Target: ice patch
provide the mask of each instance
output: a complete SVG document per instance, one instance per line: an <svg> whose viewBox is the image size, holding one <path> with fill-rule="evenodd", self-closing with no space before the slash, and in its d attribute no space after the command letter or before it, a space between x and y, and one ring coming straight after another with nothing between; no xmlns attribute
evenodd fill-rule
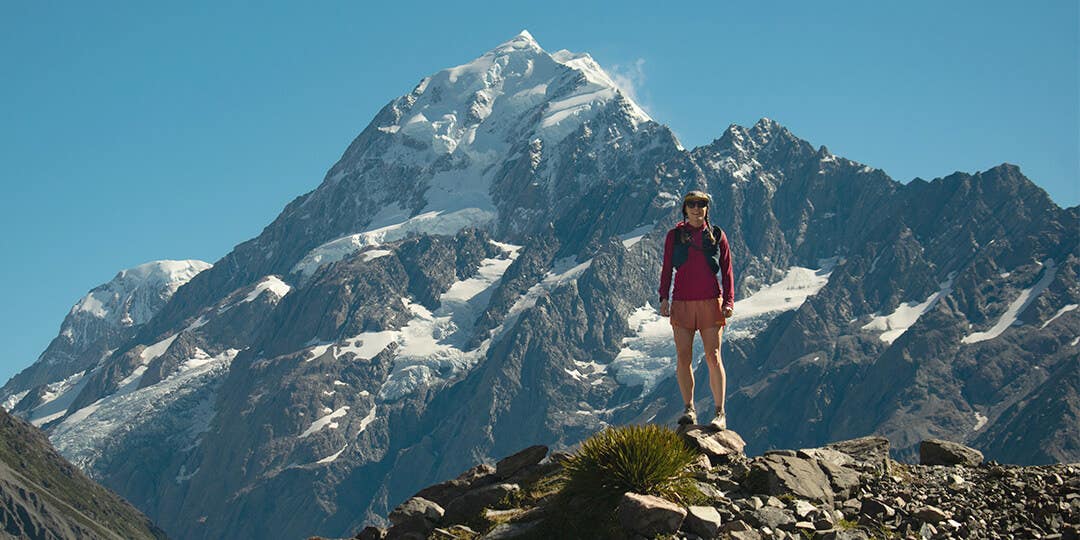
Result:
<svg viewBox="0 0 1080 540"><path fill-rule="evenodd" d="M638 243L647 233L652 231L656 224L648 224L637 228L629 232L619 236L619 238L622 242L624 247L628 249Z"/></svg>
<svg viewBox="0 0 1080 540"><path fill-rule="evenodd" d="M996 323L988 331L971 333L960 340L963 344L969 344L976 343L996 338L1011 326L1020 324L1018 317L1029 305L1036 298L1048 287L1055 277L1057 269L1055 262L1051 259L1046 262L1043 275L1037 283L1030 288L1022 291Z"/></svg>
<svg viewBox="0 0 1080 540"><path fill-rule="evenodd" d="M326 464L334 462L348 447L348 442L342 449L335 453L331 455L317 461L317 464Z"/></svg>
<svg viewBox="0 0 1080 540"><path fill-rule="evenodd" d="M264 278L258 283L251 293L238 303L251 302L260 296L264 291L269 290L281 298L290 292L291 287L276 276L271 275Z"/></svg>
<svg viewBox="0 0 1080 540"><path fill-rule="evenodd" d="M363 253L363 261L369 261L391 255L392 251L388 250L378 249L373 249Z"/></svg>
<svg viewBox="0 0 1080 540"><path fill-rule="evenodd" d="M340 358L347 353L353 353L358 359L369 360L381 352L392 343L396 342L400 335L400 331L379 331L377 332L366 332L342 341L342 345L334 347L334 355L335 359Z"/></svg>
<svg viewBox="0 0 1080 540"><path fill-rule="evenodd" d="M1060 309L1049 319L1041 325L1040 329L1046 328L1050 324L1055 320L1065 313L1071 311L1076 310L1080 305L1080 304L1069 304L1064 306Z"/></svg>
<svg viewBox="0 0 1080 540"><path fill-rule="evenodd" d="M340 425L332 420L345 416L350 407L344 406L322 417L315 421L303 432L297 438L305 438L312 434L320 431L325 428L336 429Z"/></svg>
<svg viewBox="0 0 1080 540"><path fill-rule="evenodd" d="M373 405L372 408L366 416L360 421L359 430L360 433L364 432L370 424L374 421L376 417L377 405Z"/></svg>
<svg viewBox="0 0 1080 540"><path fill-rule="evenodd" d="M979 412L975 412L975 418L976 422L973 431L978 431L984 427L988 421L988 418Z"/></svg>
<svg viewBox="0 0 1080 540"><path fill-rule="evenodd" d="M934 293L924 301L920 303L910 302L900 304L890 315L876 315L867 325L862 326L862 330L882 332L879 337L883 342L890 344L903 334L924 314L932 309L940 299L950 294L952 290L952 284L956 274L951 272L947 280L939 284L939 291Z"/></svg>

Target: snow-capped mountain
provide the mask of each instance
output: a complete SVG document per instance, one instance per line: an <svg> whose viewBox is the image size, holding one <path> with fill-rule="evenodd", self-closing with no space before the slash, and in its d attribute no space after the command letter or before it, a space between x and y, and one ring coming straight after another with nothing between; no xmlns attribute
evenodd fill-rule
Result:
<svg viewBox="0 0 1080 540"><path fill-rule="evenodd" d="M164 260L147 263L121 271L109 282L93 289L74 305L62 323L60 332L34 364L12 378L0 391L6 398L3 404L5 409L12 409L35 387L45 391L47 395L32 395L19 409L37 408L51 394L65 392L79 381L84 371L97 365L117 346L127 339L161 309L178 288L211 265L202 261L192 260L175 261Z"/></svg>
<svg viewBox="0 0 1080 540"><path fill-rule="evenodd" d="M381 110L314 190L289 203L275 222L178 289L156 314L82 368L78 385L57 378L5 386L5 396L25 392L42 396L16 410L40 421L65 456L129 499L179 539L349 534L417 491L482 461L536 443L567 447L608 424L670 421L680 409L668 323L654 311L663 235L679 218L680 193L701 188L713 194L712 222L726 229L733 250L738 303L723 349L729 375L729 420L754 449L808 446L877 432L889 436L902 457L926 434L978 444L989 456L1024 462L1077 459L1077 337L1080 333L1076 208L1062 210L1013 166L902 185L876 169L816 149L773 120L729 128L711 145L685 150L668 128L651 120L587 54L547 53L525 32L469 63L435 73ZM1040 431L1015 443L1035 410Z"/></svg>

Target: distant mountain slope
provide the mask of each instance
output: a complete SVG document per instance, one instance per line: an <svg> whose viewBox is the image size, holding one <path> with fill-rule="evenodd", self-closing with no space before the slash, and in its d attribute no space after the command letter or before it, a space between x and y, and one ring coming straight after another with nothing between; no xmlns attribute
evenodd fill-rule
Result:
<svg viewBox="0 0 1080 540"><path fill-rule="evenodd" d="M0 532L16 538L35 539L164 539L166 534L126 501L87 478L53 449L42 432L0 409Z"/></svg>

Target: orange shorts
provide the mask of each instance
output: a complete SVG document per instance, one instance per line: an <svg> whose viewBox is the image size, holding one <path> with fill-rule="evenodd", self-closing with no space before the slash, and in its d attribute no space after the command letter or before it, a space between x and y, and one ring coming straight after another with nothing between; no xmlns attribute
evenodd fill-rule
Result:
<svg viewBox="0 0 1080 540"><path fill-rule="evenodd" d="M695 330L702 330L708 328L725 326L726 322L722 314L721 298L685 301L672 300L670 308L670 325Z"/></svg>

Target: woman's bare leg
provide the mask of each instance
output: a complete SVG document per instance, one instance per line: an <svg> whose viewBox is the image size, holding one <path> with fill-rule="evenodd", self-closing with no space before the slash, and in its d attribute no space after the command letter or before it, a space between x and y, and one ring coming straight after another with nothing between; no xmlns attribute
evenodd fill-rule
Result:
<svg viewBox="0 0 1080 540"><path fill-rule="evenodd" d="M677 380L685 405L693 404L694 384L694 377L691 367L693 356L693 348L694 330L672 325L677 356Z"/></svg>
<svg viewBox="0 0 1080 540"><path fill-rule="evenodd" d="M721 358L722 327L717 327L701 330L706 362L708 367L711 391L718 410L724 410L724 404L726 396L726 375Z"/></svg>

